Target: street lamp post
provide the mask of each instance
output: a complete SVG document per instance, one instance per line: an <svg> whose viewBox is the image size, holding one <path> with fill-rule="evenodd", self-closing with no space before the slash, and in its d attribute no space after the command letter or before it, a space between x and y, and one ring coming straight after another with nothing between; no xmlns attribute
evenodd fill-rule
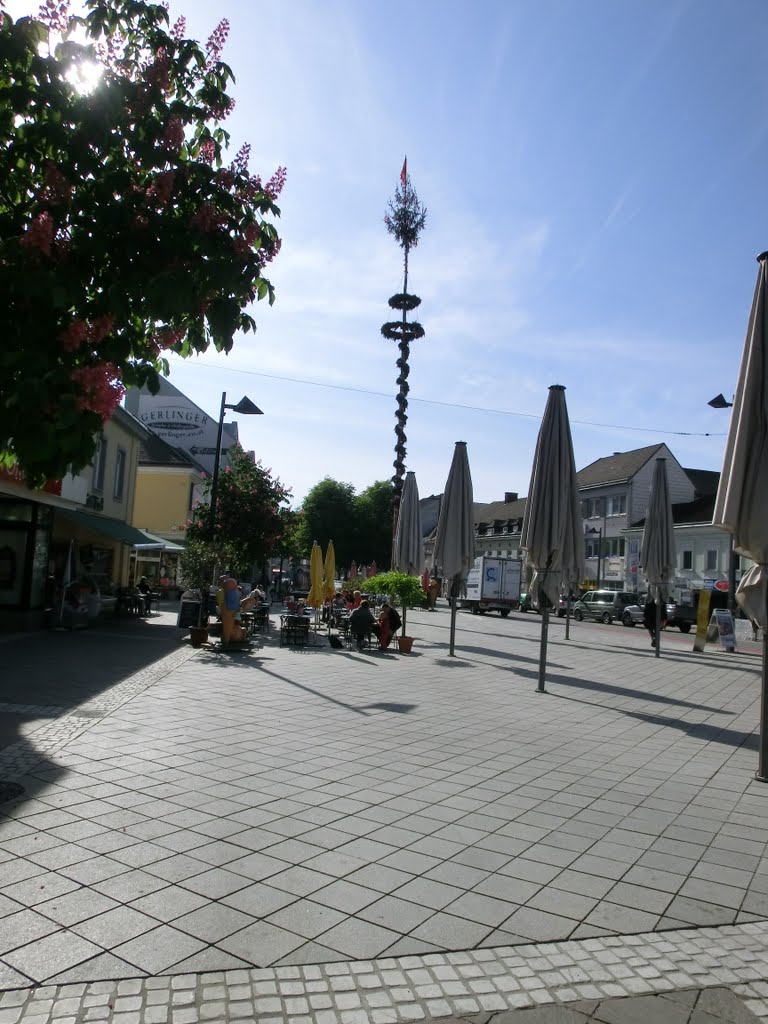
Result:
<svg viewBox="0 0 768 1024"><path fill-rule="evenodd" d="M736 607L735 597L736 583L736 553L733 546L733 537L731 534L731 540L729 552L728 571L728 590L727 605L729 610L733 613ZM733 403L726 400L722 393L720 393L707 403L714 409L722 409L731 408Z"/></svg>
<svg viewBox="0 0 768 1024"><path fill-rule="evenodd" d="M591 535L598 535L597 572L596 589L599 589L600 585L601 572L602 568L602 542L603 532L602 528L597 528L593 527L586 531Z"/></svg>
<svg viewBox="0 0 768 1024"><path fill-rule="evenodd" d="M263 413L249 398L243 397L236 405L226 404L226 392L222 392L222 396L220 414L218 424L211 492L209 516L209 526L210 540L214 539L218 494L218 488L222 435L225 410L230 409L241 415L262 415Z"/></svg>

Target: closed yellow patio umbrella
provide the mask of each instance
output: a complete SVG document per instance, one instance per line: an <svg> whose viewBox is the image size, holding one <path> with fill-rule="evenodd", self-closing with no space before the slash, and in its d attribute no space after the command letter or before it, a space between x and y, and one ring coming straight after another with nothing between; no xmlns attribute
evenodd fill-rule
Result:
<svg viewBox="0 0 768 1024"><path fill-rule="evenodd" d="M309 607L316 608L322 607L324 601L323 592L323 565L321 549L315 540L311 553L310 560L310 588L306 603Z"/></svg>
<svg viewBox="0 0 768 1024"><path fill-rule="evenodd" d="M336 571L335 562L335 553L333 541L329 541L324 562L323 579L323 595L326 600L332 600L336 594L335 583L335 575Z"/></svg>

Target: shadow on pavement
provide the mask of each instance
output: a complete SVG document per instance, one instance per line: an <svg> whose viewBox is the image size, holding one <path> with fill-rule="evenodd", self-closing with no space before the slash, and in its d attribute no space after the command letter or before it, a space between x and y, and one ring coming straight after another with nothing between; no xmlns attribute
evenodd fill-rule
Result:
<svg viewBox="0 0 768 1024"><path fill-rule="evenodd" d="M726 715L732 715L736 713L721 708L687 701L650 692L621 686L547 672L545 680L549 683L591 690L601 693L638 698L644 701L713 712ZM517 669L516 673L531 679L538 679L538 672L525 669ZM624 712L622 708L613 709Z"/></svg>
<svg viewBox="0 0 768 1024"><path fill-rule="evenodd" d="M70 713L124 680L147 668L179 648L187 634L176 626L176 605L161 605L161 613L145 619L109 616L99 619L87 629L39 631L3 638L0 647L2 674L0 681L0 754L5 751L16 760L23 761L36 753L34 730ZM101 717L99 710L85 710L82 717ZM3 776L17 773L3 770Z"/></svg>
<svg viewBox="0 0 768 1024"><path fill-rule="evenodd" d="M583 701L571 696L550 691L550 695L560 699L602 708L645 722L679 730L694 738L725 744L738 748L743 746L747 749L757 751L759 743L759 734L755 731L748 732L705 723L690 722L661 715L643 713L589 701ZM732 714L732 712L719 711L723 714Z"/></svg>

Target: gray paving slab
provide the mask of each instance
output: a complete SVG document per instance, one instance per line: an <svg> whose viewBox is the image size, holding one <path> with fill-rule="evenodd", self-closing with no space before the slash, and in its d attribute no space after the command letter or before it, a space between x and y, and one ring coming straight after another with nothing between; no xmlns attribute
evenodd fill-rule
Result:
<svg viewBox="0 0 768 1024"><path fill-rule="evenodd" d="M178 964L238 961L260 970L291 956L307 965L309 955L370 958L389 950L463 949L638 932L684 924L705 928L768 914L768 871L762 871L768 833L763 788L752 780L759 666L754 657L695 656L681 636L658 662L622 627L580 626L567 643L554 623L547 695L533 693L538 620L516 615L505 621L459 616L459 668L446 670L446 611L412 614L418 657L344 659L324 647L301 654L268 644L237 663L183 650L65 707L26 734L24 757L0 753L27 790L23 800L0 808L0 915L37 914L59 930L23 941L6 967L38 981L40 948L57 952L57 977L110 954L140 971L176 970Z"/></svg>

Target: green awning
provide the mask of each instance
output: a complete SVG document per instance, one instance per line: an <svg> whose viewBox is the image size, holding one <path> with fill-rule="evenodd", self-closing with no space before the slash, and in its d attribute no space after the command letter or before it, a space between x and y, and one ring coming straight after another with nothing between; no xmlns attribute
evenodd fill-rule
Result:
<svg viewBox="0 0 768 1024"><path fill-rule="evenodd" d="M80 527L96 532L119 542L130 546L151 544L154 546L157 542L151 538L147 534L124 522L109 517L97 515L83 511L70 509L57 509L56 514Z"/></svg>

